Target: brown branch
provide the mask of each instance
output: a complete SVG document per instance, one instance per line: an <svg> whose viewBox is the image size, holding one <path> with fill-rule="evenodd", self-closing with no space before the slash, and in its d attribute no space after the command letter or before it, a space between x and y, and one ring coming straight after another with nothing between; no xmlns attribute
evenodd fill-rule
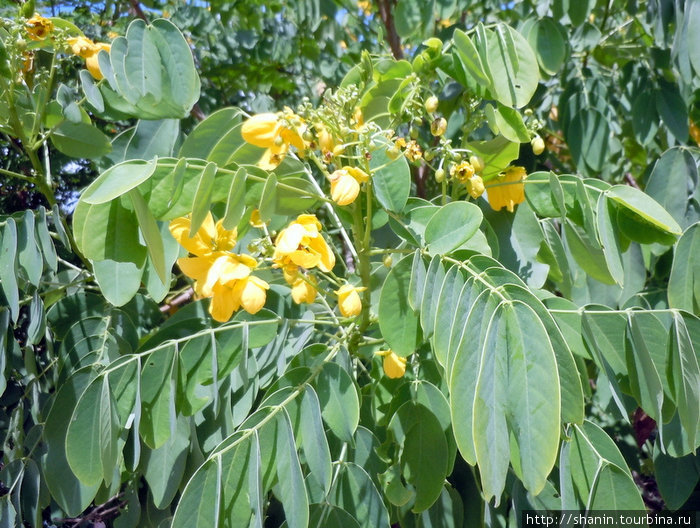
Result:
<svg viewBox="0 0 700 528"><path fill-rule="evenodd" d="M637 189L641 189L640 188L637 182L634 178L631 173L627 172L624 175L624 180L626 184Z"/></svg>
<svg viewBox="0 0 700 528"><path fill-rule="evenodd" d="M186 291L170 300L170 301L160 306L161 313L168 313L191 300L194 294L193 288L186 289Z"/></svg>
<svg viewBox="0 0 700 528"><path fill-rule="evenodd" d="M141 19L148 23L148 19L146 15L140 5L139 1L137 0L130 0L130 3L133 10L136 16Z"/></svg>
<svg viewBox="0 0 700 528"><path fill-rule="evenodd" d="M386 39L390 46L393 55L396 60L400 60L404 58L404 55L400 39L396 31L392 10L395 3L391 0L378 0L379 14L386 30Z"/></svg>

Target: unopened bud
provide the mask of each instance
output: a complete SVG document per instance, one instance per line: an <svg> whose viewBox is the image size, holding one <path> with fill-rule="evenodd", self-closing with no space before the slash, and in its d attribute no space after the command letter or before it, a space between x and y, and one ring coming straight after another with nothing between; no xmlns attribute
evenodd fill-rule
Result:
<svg viewBox="0 0 700 528"><path fill-rule="evenodd" d="M472 155L469 159L470 164L473 166L474 170L476 173L480 173L484 168L484 162L482 158L478 156Z"/></svg>
<svg viewBox="0 0 700 528"><path fill-rule="evenodd" d="M439 103L438 98L435 96L431 96L425 101L424 105L425 109L427 112L432 113L436 111Z"/></svg>
<svg viewBox="0 0 700 528"><path fill-rule="evenodd" d="M387 254L383 259L383 265L388 268L392 267L393 259L391 255L392 254Z"/></svg>
<svg viewBox="0 0 700 528"><path fill-rule="evenodd" d="M445 173L444 169L438 169L437 171L436 169L434 176L437 183L441 183L444 181L445 177Z"/></svg>
<svg viewBox="0 0 700 528"><path fill-rule="evenodd" d="M443 116L434 120L431 124L431 134L437 137L441 136L445 133L447 126L447 121Z"/></svg>
<svg viewBox="0 0 700 528"><path fill-rule="evenodd" d="M531 146L534 154L539 155L543 153L545 149L545 143L543 139L539 136L537 136L531 140Z"/></svg>

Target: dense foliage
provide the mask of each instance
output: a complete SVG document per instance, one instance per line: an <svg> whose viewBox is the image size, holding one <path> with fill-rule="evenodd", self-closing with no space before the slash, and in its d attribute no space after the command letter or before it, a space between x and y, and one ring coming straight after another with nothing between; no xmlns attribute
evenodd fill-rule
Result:
<svg viewBox="0 0 700 528"><path fill-rule="evenodd" d="M569 0L497 2L382 0L371 1L133 2L71 2L0 7L0 299L0 526L306 527L521 526L523 511L694 510L700 503L700 223L698 180L700 123L700 2Z"/></svg>

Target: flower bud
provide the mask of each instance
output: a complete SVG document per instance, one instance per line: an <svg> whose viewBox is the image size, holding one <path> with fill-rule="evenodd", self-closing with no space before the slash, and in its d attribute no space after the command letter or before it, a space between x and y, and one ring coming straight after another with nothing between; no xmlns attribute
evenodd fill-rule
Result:
<svg viewBox="0 0 700 528"><path fill-rule="evenodd" d="M392 266L393 262L393 258L391 254L387 254L383 259L383 265L388 268L389 268Z"/></svg>
<svg viewBox="0 0 700 528"><path fill-rule="evenodd" d="M340 313L345 317L353 317L359 315L362 310L362 302L358 293L367 289L362 287L358 288L346 283L336 293L338 296L338 305Z"/></svg>
<svg viewBox="0 0 700 528"><path fill-rule="evenodd" d="M469 163L471 164L474 169L475 173L480 173L484 168L485 167L484 162L482 158L478 156L472 155L469 159Z"/></svg>
<svg viewBox="0 0 700 528"><path fill-rule="evenodd" d="M482 195L485 189L483 180L480 176L474 175L466 181L466 187L467 191L472 198L476 199Z"/></svg>
<svg viewBox="0 0 700 528"><path fill-rule="evenodd" d="M441 169L436 170L434 176L437 183L441 183L444 181L445 177L445 173L444 169L440 168Z"/></svg>
<svg viewBox="0 0 700 528"><path fill-rule="evenodd" d="M424 105L425 109L427 112L432 113L436 111L439 103L438 98L434 96L430 96L425 102Z"/></svg>
<svg viewBox="0 0 700 528"><path fill-rule="evenodd" d="M390 350L376 352L376 355L383 356L383 369L388 378L395 379L399 379L405 375L407 359L396 354L391 350Z"/></svg>
<svg viewBox="0 0 700 528"><path fill-rule="evenodd" d="M398 158L400 156L401 152L399 148L395 146L387 150L387 154L390 159L394 160Z"/></svg>
<svg viewBox="0 0 700 528"><path fill-rule="evenodd" d="M431 124L431 134L437 137L441 136L445 133L447 126L447 122L444 117L440 117L435 119Z"/></svg>
<svg viewBox="0 0 700 528"><path fill-rule="evenodd" d="M344 169L341 169L334 172L331 176L331 198L339 205L343 206L348 205L354 202L358 195L360 190L360 183Z"/></svg>
<svg viewBox="0 0 700 528"><path fill-rule="evenodd" d="M545 149L545 145L544 140L539 136L537 136L531 140L531 145L534 155L539 155L543 153Z"/></svg>

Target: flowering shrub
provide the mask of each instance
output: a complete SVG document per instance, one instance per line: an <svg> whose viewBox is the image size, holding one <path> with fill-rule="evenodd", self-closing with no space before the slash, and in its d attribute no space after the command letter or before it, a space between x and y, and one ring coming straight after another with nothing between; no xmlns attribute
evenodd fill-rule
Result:
<svg viewBox="0 0 700 528"><path fill-rule="evenodd" d="M35 14L4 21L0 33L0 128L24 162L23 170L0 169L0 175L31 183L49 205L0 218L0 375L7 427L0 473L0 515L9 525L80 522L119 513L114 526L364 526L410 526L515 525L523 510L645 510L636 468L604 428L631 419L644 463L653 463L666 507L680 509L698 480L696 447L700 446L700 279L694 251L698 241L697 149L684 144L698 135L693 123L666 146L647 174L602 177L610 131L596 108L573 118L564 104L557 119L571 121L566 150L541 113L539 91L548 90L563 62L540 39L556 43L564 24L548 6L518 30L503 22L455 28L447 15L437 26L451 32L416 43L413 60L365 52L337 86L274 112L221 107L184 132L202 88L190 44L171 20L135 21L109 44L92 41L70 22ZM80 194L69 221L57 202L50 158L55 150L72 159L95 159L100 172ZM690 171L677 200L657 191L669 169ZM410 38L413 30L406 2L397 4L395 30ZM66 63L81 66L77 79L57 79ZM684 475L678 486L668 484L667 466ZM127 123L129 128L112 138L101 130ZM567 156L577 161L578 174L562 171ZM373 17L372 2L359 3L360 16ZM584 25L573 7L565 24ZM533 170L537 156L552 170Z"/></svg>

